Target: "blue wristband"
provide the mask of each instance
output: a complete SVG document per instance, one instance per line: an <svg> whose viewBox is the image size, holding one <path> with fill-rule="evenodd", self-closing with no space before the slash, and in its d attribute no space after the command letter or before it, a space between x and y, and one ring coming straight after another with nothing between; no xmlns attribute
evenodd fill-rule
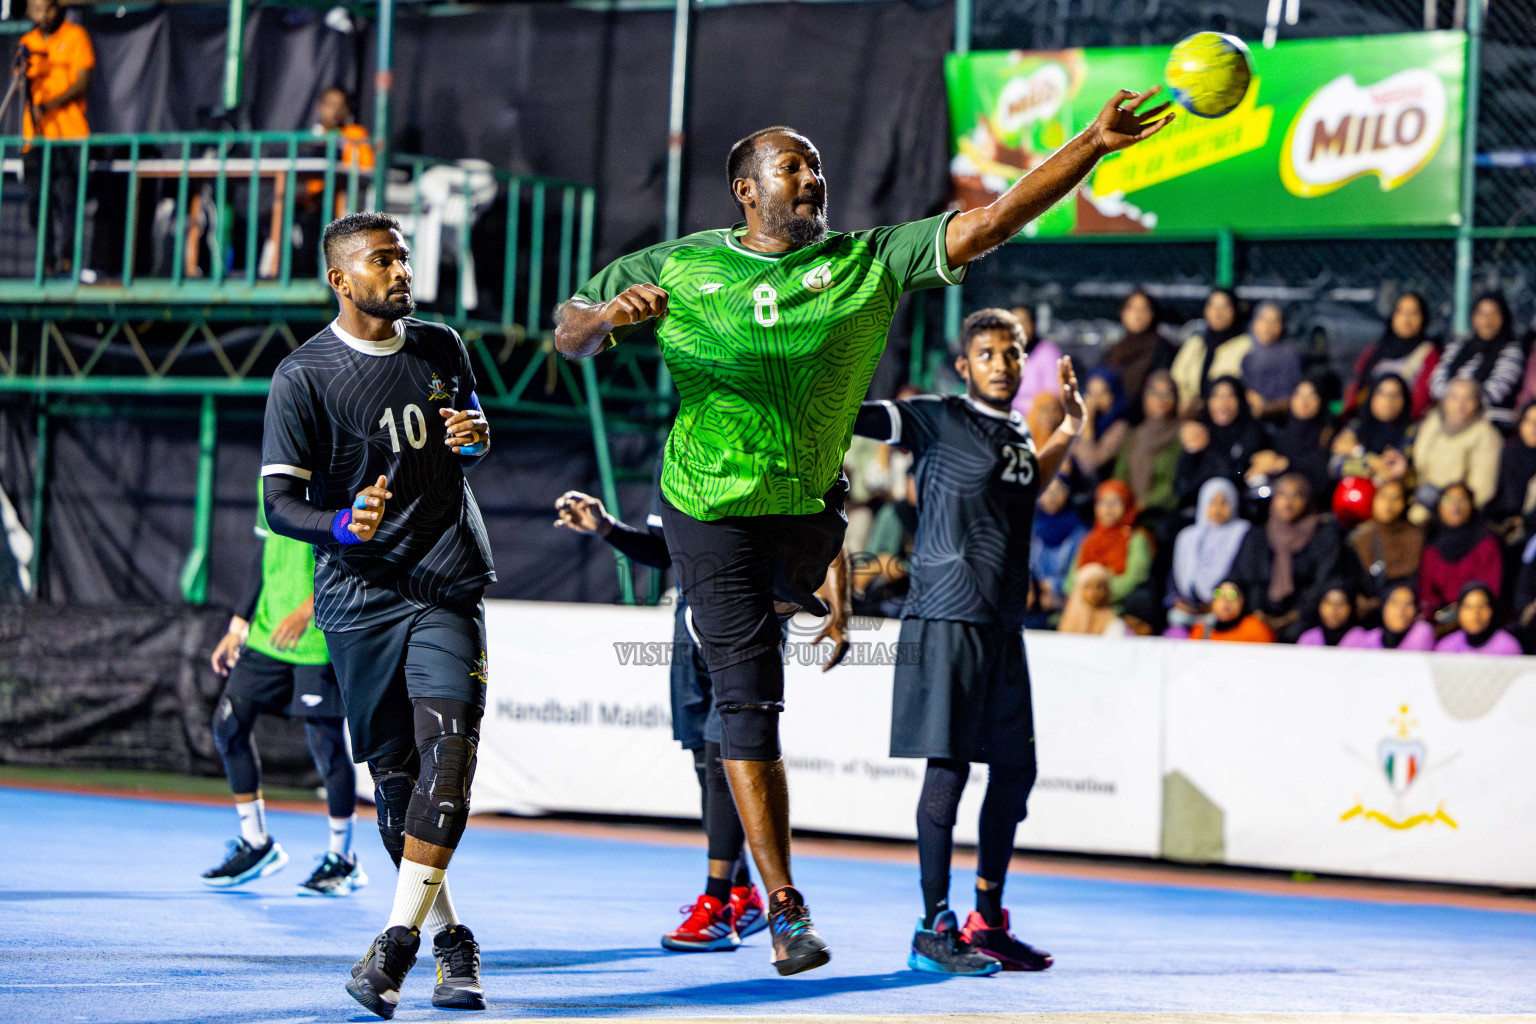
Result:
<svg viewBox="0 0 1536 1024"><path fill-rule="evenodd" d="M484 454L487 449L487 442L481 441L470 445L465 445L459 446L459 454L462 456L477 457Z"/></svg>
<svg viewBox="0 0 1536 1024"><path fill-rule="evenodd" d="M340 543L346 545L362 543L363 539L347 529L352 520L352 509L342 509L336 514L331 527L332 536Z"/></svg>

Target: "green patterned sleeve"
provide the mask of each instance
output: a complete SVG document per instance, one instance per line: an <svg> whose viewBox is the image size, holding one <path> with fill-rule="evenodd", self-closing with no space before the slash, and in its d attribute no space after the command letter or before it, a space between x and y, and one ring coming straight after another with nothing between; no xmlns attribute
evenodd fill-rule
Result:
<svg viewBox="0 0 1536 1024"><path fill-rule="evenodd" d="M572 296L595 304L609 301L635 284L658 284L663 258L657 245L615 260L595 275ZM639 325L616 326L612 332L610 345L620 340Z"/></svg>
<svg viewBox="0 0 1536 1024"><path fill-rule="evenodd" d="M951 267L945 243L945 234L949 221L956 213L951 211L931 218L853 234L871 246L876 260L884 264L892 271L903 291L961 284L965 279L969 264Z"/></svg>

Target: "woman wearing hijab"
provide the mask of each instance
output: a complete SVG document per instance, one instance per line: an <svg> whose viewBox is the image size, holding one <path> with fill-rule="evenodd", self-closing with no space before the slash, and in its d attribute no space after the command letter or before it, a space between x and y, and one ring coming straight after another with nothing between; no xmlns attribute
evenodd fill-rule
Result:
<svg viewBox="0 0 1536 1024"><path fill-rule="evenodd" d="M1217 477L1207 481L1200 489L1195 523L1181 531L1175 539L1166 601L1170 626L1187 627L1208 618L1214 589L1229 576L1251 524L1238 517L1238 491L1228 479Z"/></svg>
<svg viewBox="0 0 1536 1024"><path fill-rule="evenodd" d="M1291 471L1302 473L1307 476L1315 494L1327 494L1331 489L1331 479L1328 470L1328 446L1332 436L1332 426L1316 384L1309 380L1302 380L1293 388L1284 420L1270 429L1267 448L1254 454L1244 480L1251 486L1260 485Z"/></svg>
<svg viewBox="0 0 1536 1024"><path fill-rule="evenodd" d="M1471 491L1465 484L1455 483L1441 491L1437 507L1438 526L1422 560L1419 585L1420 604L1426 615L1432 616L1456 601L1462 588L1471 581L1484 581L1491 587L1494 598L1498 597L1503 576L1502 549L1495 535L1475 512Z"/></svg>
<svg viewBox="0 0 1536 1024"><path fill-rule="evenodd" d="M1053 433L1064 423L1066 418L1064 406L1058 394L1042 392L1035 397L1028 407L1026 421L1037 450L1041 449Z"/></svg>
<svg viewBox="0 0 1536 1024"><path fill-rule="evenodd" d="M1303 632L1297 640L1298 646L1324 646L1329 647L1354 646L1360 642L1365 632L1355 624L1355 600L1351 588L1342 583L1334 582L1324 591L1317 608L1318 625Z"/></svg>
<svg viewBox="0 0 1536 1024"><path fill-rule="evenodd" d="M1293 642L1301 631L1315 624L1316 609L1325 586L1331 580L1356 578L1357 573L1348 561L1354 556L1343 547L1331 517L1312 511L1310 482L1301 473L1287 473L1274 486L1264 529L1251 529L1245 537L1232 575L1246 589L1248 606L1268 623L1282 642Z"/></svg>
<svg viewBox="0 0 1536 1024"><path fill-rule="evenodd" d="M1205 640L1256 643L1273 643L1276 639L1275 634L1260 616L1247 612L1243 589L1235 581L1227 580L1218 585L1213 592L1211 622L1199 622L1190 630L1190 640Z"/></svg>
<svg viewBox="0 0 1536 1024"><path fill-rule="evenodd" d="M1411 584L1404 582L1391 586L1382 607L1382 626L1373 629L1352 631L1340 642L1340 647L1413 651L1433 651L1436 642L1434 628L1418 616L1417 598Z"/></svg>
<svg viewBox="0 0 1536 1024"><path fill-rule="evenodd" d="M1115 612L1110 600L1110 571L1099 564L1085 564L1078 571L1075 586L1068 599L1057 629L1061 633L1125 637L1130 632L1125 623Z"/></svg>
<svg viewBox="0 0 1536 1024"><path fill-rule="evenodd" d="M1293 392L1302 379L1302 368L1299 354L1284 342L1285 326L1281 309L1277 303L1266 301L1256 306L1248 332L1254 344L1242 360L1241 373L1250 407L1255 417L1262 420L1277 419L1285 415Z"/></svg>
<svg viewBox="0 0 1536 1024"><path fill-rule="evenodd" d="M1063 596L1067 591L1065 580L1075 562L1079 544L1089 531L1070 501L1070 488L1064 479L1058 475L1043 489L1037 502L1029 559L1030 572L1039 591L1035 609L1025 621L1027 628L1046 628L1051 617L1063 609Z"/></svg>
<svg viewBox="0 0 1536 1024"><path fill-rule="evenodd" d="M1443 399L1451 382L1455 380L1473 380L1480 389L1484 407L1491 421L1502 428L1513 424L1513 409L1526 370L1523 345L1515 335L1509 309L1501 293L1490 293L1478 299L1472 310L1470 335L1452 342L1446 349L1430 378L1429 395L1436 401Z"/></svg>
<svg viewBox="0 0 1536 1024"><path fill-rule="evenodd" d="M1373 498L1371 518L1354 532L1349 542L1365 572L1370 586L1362 612L1368 614L1397 584L1417 577L1425 546L1424 530L1407 520L1408 495L1404 482L1390 479L1378 485Z"/></svg>
<svg viewBox="0 0 1536 1024"><path fill-rule="evenodd" d="M1489 421L1481 408L1482 396L1474 380L1458 379L1449 384L1439 405L1420 425L1413 445L1412 462L1421 493L1417 498L1425 507L1434 503L1433 492L1457 482L1465 483L1470 489L1477 508L1481 509L1493 499L1498 486L1499 464L1504 442L1501 434Z"/></svg>
<svg viewBox="0 0 1536 1024"><path fill-rule="evenodd" d="M1494 498L1483 511L1506 543L1523 543L1525 531L1524 519L1536 511L1536 438L1536 400L1522 406L1517 417L1515 432L1505 445L1500 459L1498 483Z"/></svg>
<svg viewBox="0 0 1536 1024"><path fill-rule="evenodd" d="M1418 293L1406 292L1397 299L1380 341L1366 349L1356 362L1353 379L1346 389L1344 404L1345 410L1355 410L1377 381L1388 375L1395 375L1405 382L1405 395L1411 396L1411 406L1407 406L1413 420L1421 418L1430 405L1429 383L1440 357L1436 342L1424 335L1429 319L1428 305Z"/></svg>
<svg viewBox="0 0 1536 1024"><path fill-rule="evenodd" d="M1163 333L1164 318L1155 301L1147 291L1137 288L1123 301L1120 313L1120 320L1124 333L1105 353L1099 365L1119 373L1129 395L1142 395L1150 372L1165 369L1171 366L1178 349Z"/></svg>
<svg viewBox="0 0 1536 1024"><path fill-rule="evenodd" d="M1097 483L1101 475L1106 475L1125 442L1130 429L1127 417L1129 402L1118 374L1101 366L1088 373L1083 394L1086 414L1081 430L1069 456L1077 473L1091 483Z"/></svg>
<svg viewBox="0 0 1536 1024"><path fill-rule="evenodd" d="M1038 336L1033 313L1029 307L1021 306L1010 310L1024 328L1025 361L1021 371L1020 385L1012 404L1013 409L1027 416L1037 396L1044 394L1059 395L1060 387L1056 369L1063 353L1057 345Z"/></svg>
<svg viewBox="0 0 1536 1024"><path fill-rule="evenodd" d="M1238 299L1230 289L1218 288L1210 293L1204 308L1205 329L1185 339L1170 369L1179 391L1181 415L1188 416L1197 411L1212 386L1222 377L1241 378L1243 360L1252 348L1252 339L1242 331Z"/></svg>
<svg viewBox="0 0 1536 1024"><path fill-rule="evenodd" d="M1079 548L1073 572L1068 575L1065 585L1069 594L1076 588L1075 575L1079 567L1097 563L1110 571L1111 602L1118 611L1129 594L1149 578L1153 554L1152 542L1146 531L1134 525L1138 509L1127 485L1117 480L1109 480L1100 484L1095 492L1094 507L1094 526L1084 538Z"/></svg>
<svg viewBox="0 0 1536 1024"><path fill-rule="evenodd" d="M1410 408L1409 388L1403 377L1386 372L1377 377L1365 394L1360 412L1344 428L1333 441L1329 469L1332 477L1357 476L1380 480L1386 478L1402 478L1408 467L1407 456L1411 453L1416 430Z"/></svg>
<svg viewBox="0 0 1536 1024"><path fill-rule="evenodd" d="M1437 653L1470 653L1507 656L1524 654L1520 644L1511 634L1497 627L1495 616L1496 592L1487 584L1477 581L1470 581L1460 590L1457 608L1457 630L1443 638L1435 647Z"/></svg>
<svg viewBox="0 0 1536 1024"><path fill-rule="evenodd" d="M1206 480L1221 476L1236 483L1242 481L1254 453L1264 447L1263 431L1254 420L1244 397L1241 382L1233 377L1223 377L1215 382L1203 409L1195 420L1185 422L1179 430L1183 449L1176 472L1175 487L1182 508L1192 507L1199 490Z"/></svg>
<svg viewBox="0 0 1536 1024"><path fill-rule="evenodd" d="M1176 416L1177 391L1167 370L1155 369L1148 374L1141 395L1141 422L1132 428L1116 462L1114 477L1128 484L1135 499L1146 514L1161 517L1176 510L1179 503L1173 485L1182 448L1179 442L1179 421Z"/></svg>

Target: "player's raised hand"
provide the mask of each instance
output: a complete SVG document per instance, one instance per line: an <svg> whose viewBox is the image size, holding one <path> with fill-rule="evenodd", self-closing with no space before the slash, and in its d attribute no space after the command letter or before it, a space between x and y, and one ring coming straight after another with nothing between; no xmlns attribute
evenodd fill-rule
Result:
<svg viewBox="0 0 1536 1024"><path fill-rule="evenodd" d="M368 541L372 539L383 518L387 500L392 498L392 494L387 488L387 477L381 474L375 484L357 493L352 506L352 520L346 528L362 541Z"/></svg>
<svg viewBox="0 0 1536 1024"><path fill-rule="evenodd" d="M489 449L489 424L482 410L473 408L462 410L456 410L446 407L438 410L445 420L446 437L444 442L456 455L461 454L478 455ZM472 452L463 452L464 448L480 444L484 443L485 447Z"/></svg>
<svg viewBox="0 0 1536 1024"><path fill-rule="evenodd" d="M1102 109L1089 129L1091 136L1102 156L1122 150L1155 134L1173 120L1173 114L1164 115L1171 105L1164 103L1143 112L1136 112L1145 102L1161 90L1158 85L1139 93L1121 89Z"/></svg>
<svg viewBox="0 0 1536 1024"><path fill-rule="evenodd" d="M1084 399L1080 393L1072 361L1069 356L1062 356L1058 362L1058 374L1061 396L1065 414L1068 420L1081 422L1086 414Z"/></svg>
<svg viewBox="0 0 1536 1024"><path fill-rule="evenodd" d="M555 506L558 518L554 522L555 526L569 529L579 534L606 536L612 529L613 521L600 500L590 495L575 490L567 492L556 501Z"/></svg>
<svg viewBox="0 0 1536 1024"><path fill-rule="evenodd" d="M669 297L666 291L653 284L641 283L633 285L604 305L604 320L616 327L636 324L652 319L661 319L667 315Z"/></svg>

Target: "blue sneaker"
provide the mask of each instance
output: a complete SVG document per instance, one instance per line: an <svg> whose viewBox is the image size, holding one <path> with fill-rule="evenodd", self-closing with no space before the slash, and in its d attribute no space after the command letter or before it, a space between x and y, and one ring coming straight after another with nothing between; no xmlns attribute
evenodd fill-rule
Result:
<svg viewBox="0 0 1536 1024"><path fill-rule="evenodd" d="M234 887L271 874L283 868L288 862L288 854L269 836L265 846L253 847L242 838L231 840L226 846L226 858L223 863L203 873L201 879L205 885L219 888Z"/></svg>
<svg viewBox="0 0 1536 1024"><path fill-rule="evenodd" d="M956 915L950 910L945 910L937 916L931 929L924 928L922 917L918 919L908 958L908 967L914 970L939 974L966 976L990 976L1000 972L1003 966L999 960L977 949L961 935Z"/></svg>
<svg viewBox="0 0 1536 1024"><path fill-rule="evenodd" d="M368 879L356 857L348 858L332 852L327 852L309 878L299 884L297 892L299 896L318 896L343 897L367 885Z"/></svg>

